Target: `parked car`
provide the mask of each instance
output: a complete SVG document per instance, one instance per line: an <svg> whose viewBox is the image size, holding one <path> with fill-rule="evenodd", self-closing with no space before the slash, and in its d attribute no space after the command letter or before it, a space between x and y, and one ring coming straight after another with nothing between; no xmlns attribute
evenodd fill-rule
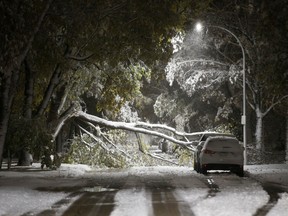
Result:
<svg viewBox="0 0 288 216"><path fill-rule="evenodd" d="M194 170L198 172L200 171L198 169L199 165L199 155L203 146L204 142L210 137L221 136L228 137L232 137L237 138L232 134L225 133L211 132L196 132L198 133L194 133L188 137L189 141L193 142L190 144L196 149L194 152Z"/></svg>
<svg viewBox="0 0 288 216"><path fill-rule="evenodd" d="M232 134L225 133L213 132L195 132L197 133L192 133L188 135L185 136L185 141L190 141L192 146L196 147L200 142L205 141L209 137L215 136L236 137Z"/></svg>
<svg viewBox="0 0 288 216"><path fill-rule="evenodd" d="M235 173L240 176L243 176L244 172L243 173L244 156L243 151L244 153L244 148L235 137L231 136L223 136L219 135L214 136L214 135L207 137L205 141L200 141L196 148L197 148L194 155L194 168L197 172L205 174L207 173L207 170L229 170Z"/></svg>

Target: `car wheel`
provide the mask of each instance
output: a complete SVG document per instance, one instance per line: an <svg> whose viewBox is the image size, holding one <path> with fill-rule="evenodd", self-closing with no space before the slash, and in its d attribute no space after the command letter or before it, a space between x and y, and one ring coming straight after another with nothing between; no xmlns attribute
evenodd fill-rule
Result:
<svg viewBox="0 0 288 216"><path fill-rule="evenodd" d="M239 167L236 173L239 177L243 177L244 176L244 172L243 167Z"/></svg>
<svg viewBox="0 0 288 216"><path fill-rule="evenodd" d="M202 166L199 166L199 173L201 173L205 175L207 174L207 169Z"/></svg>
<svg viewBox="0 0 288 216"><path fill-rule="evenodd" d="M239 167L232 170L230 171L236 174L237 176L242 177L244 176L244 171L242 166L239 166Z"/></svg>

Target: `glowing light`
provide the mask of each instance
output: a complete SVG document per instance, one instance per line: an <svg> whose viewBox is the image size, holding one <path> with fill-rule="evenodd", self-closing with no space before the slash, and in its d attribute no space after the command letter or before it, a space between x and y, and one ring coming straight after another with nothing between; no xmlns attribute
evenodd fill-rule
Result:
<svg viewBox="0 0 288 216"><path fill-rule="evenodd" d="M197 32L201 32L203 28L202 24L201 23L197 23L195 27L195 28Z"/></svg>

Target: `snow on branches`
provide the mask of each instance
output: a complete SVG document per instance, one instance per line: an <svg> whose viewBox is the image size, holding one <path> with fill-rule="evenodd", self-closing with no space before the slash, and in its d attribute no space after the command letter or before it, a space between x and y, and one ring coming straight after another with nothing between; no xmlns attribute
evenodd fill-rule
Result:
<svg viewBox="0 0 288 216"><path fill-rule="evenodd" d="M72 117L75 117L89 124L90 126L95 124L107 127L113 129L119 129L131 131L133 132L146 134L163 138L176 144L194 151L194 148L188 145L192 142L179 140L182 138L192 134L180 132L173 128L165 125L159 124L152 124L144 122L129 122L131 123L124 122L112 121L101 118L100 117L88 114L82 111L78 111L68 117L58 124L57 130L52 134L53 142L58 134L61 128L64 124L66 120ZM165 133L161 131L167 131Z"/></svg>
<svg viewBox="0 0 288 216"><path fill-rule="evenodd" d="M166 68L166 78L171 87L174 81L178 82L182 89L184 91L189 95L187 96L192 96L195 91L206 89L211 89L219 84L220 84L227 80L231 83L233 83L237 80L239 72L235 66L231 66L221 62L212 60L200 59L187 60L183 59L174 59L169 62Z"/></svg>

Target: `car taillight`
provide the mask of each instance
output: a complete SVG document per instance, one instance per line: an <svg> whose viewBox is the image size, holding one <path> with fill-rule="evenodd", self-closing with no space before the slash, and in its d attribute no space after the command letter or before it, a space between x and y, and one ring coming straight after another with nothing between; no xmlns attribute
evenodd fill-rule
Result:
<svg viewBox="0 0 288 216"><path fill-rule="evenodd" d="M215 154L216 152L208 149L204 149L202 150L204 154Z"/></svg>

